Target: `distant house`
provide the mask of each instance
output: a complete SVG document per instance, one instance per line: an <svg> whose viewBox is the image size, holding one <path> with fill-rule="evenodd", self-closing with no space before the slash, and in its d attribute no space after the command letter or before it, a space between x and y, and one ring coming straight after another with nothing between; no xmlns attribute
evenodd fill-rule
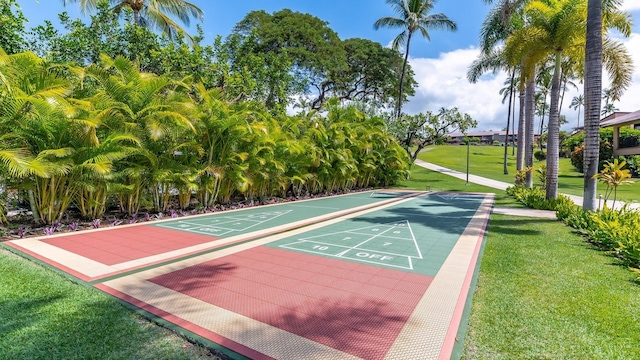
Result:
<svg viewBox="0 0 640 360"><path fill-rule="evenodd" d="M506 135L506 131L481 131L479 132L469 132L465 134L461 133L453 133L448 135L447 143L452 144L460 144L464 143L465 136L472 138L478 138L480 144L488 144L490 145L495 143L504 146L505 142ZM517 133L515 134L509 133L508 140L509 143L513 142L517 142ZM534 134L535 143L539 138L539 134Z"/></svg>
<svg viewBox="0 0 640 360"><path fill-rule="evenodd" d="M620 144L620 128L625 127L640 129L640 110L629 113L615 113L603 119L600 124L601 128L614 127L613 138L613 147L614 155L618 156L621 155L640 155L640 145L636 143L632 144Z"/></svg>

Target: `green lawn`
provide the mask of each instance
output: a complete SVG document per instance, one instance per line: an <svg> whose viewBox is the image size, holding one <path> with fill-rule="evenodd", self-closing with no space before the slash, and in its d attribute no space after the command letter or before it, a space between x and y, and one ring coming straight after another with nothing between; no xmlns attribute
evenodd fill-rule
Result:
<svg viewBox="0 0 640 360"><path fill-rule="evenodd" d="M513 184L515 175L515 156L511 155L513 149L508 148L508 163L509 175L503 175L503 160L504 148L496 146L470 146L470 173L489 178ZM419 154L419 159L445 167L464 172L466 171L466 146L435 146ZM583 196L583 175L575 171L568 158L561 158L559 173L559 192L569 194ZM622 186L618 188L618 199L625 201L640 201L640 182L636 178L636 183L630 186ZM604 194L606 186L598 184L599 193ZM533 177L537 183L537 178Z"/></svg>
<svg viewBox="0 0 640 360"><path fill-rule="evenodd" d="M190 343L169 330L158 326L135 314L116 301L98 291L74 283L60 275L8 252L0 248L0 359L212 359L211 354L203 348Z"/></svg>
<svg viewBox="0 0 640 360"><path fill-rule="evenodd" d="M507 217L494 214L491 219L476 292L474 297L464 352L464 359L640 359L640 286L631 281L630 273L613 258L594 248L559 221Z"/></svg>

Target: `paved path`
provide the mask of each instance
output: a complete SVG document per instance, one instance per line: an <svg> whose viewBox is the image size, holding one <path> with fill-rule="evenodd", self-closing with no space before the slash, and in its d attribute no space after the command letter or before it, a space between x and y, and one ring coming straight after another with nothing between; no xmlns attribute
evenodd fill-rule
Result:
<svg viewBox="0 0 640 360"><path fill-rule="evenodd" d="M466 173L461 172L430 163L417 159L416 158L415 164L424 168L446 174L466 181ZM502 190L504 190L508 187L514 185L508 183L487 178L475 175L469 174L469 182ZM561 194L570 198L576 205L582 206L583 202L583 197L566 194ZM636 209L640 209L640 203L631 203L629 207ZM617 209L621 208L625 203L619 201L614 205ZM530 216L534 216L536 214L531 213Z"/></svg>

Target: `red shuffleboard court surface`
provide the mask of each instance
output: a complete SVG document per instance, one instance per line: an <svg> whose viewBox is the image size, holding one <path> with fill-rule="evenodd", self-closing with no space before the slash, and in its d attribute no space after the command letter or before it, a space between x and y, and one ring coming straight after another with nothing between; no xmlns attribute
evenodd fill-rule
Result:
<svg viewBox="0 0 640 360"><path fill-rule="evenodd" d="M408 199L292 231L263 238L111 280L95 285L99 289L231 350L230 357L241 355L253 359L449 359L452 353L494 197L474 195L473 201L445 199ZM381 245L397 246L393 252L413 250L400 228L405 228L400 221L385 226L389 213L408 218L418 247L441 253L444 242L455 234L455 241L433 273L430 267L420 265L431 260L427 252L411 259L412 268L399 268L397 264L371 263L371 259L391 262L390 255L376 256L370 245L387 234ZM310 246L321 253L277 246L325 232L324 242L352 240L360 233L369 245L354 245L339 254L322 254L325 248L316 237ZM467 216L469 220L460 229L424 221L430 226L421 226L416 212L424 213L424 217L451 222ZM371 227L372 232L385 234L364 234L360 222L374 219L384 225ZM355 226L347 237L341 226ZM367 262L356 259L367 254ZM348 258L352 250L356 256Z"/></svg>
<svg viewBox="0 0 640 360"><path fill-rule="evenodd" d="M8 241L2 244L19 251L85 281L92 281L149 266L212 250L220 247L253 239L311 224L383 204L395 202L406 196L417 195L410 192L398 192L390 193L385 196L374 196L374 191L354 194L271 205L166 220L48 236Z"/></svg>

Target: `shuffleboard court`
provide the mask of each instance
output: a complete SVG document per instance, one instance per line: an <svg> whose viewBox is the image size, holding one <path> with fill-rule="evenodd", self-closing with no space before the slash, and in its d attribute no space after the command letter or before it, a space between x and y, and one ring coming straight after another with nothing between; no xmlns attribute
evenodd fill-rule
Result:
<svg viewBox="0 0 640 360"><path fill-rule="evenodd" d="M263 359L444 359L451 356L467 299L493 201L493 195L477 194L431 194L397 201L295 230L266 237L104 282L94 286L108 293L143 309L197 335L230 349L230 356Z"/></svg>
<svg viewBox="0 0 640 360"><path fill-rule="evenodd" d="M397 201L404 197L417 195L419 193L396 191L370 191L359 193L255 207L124 226L50 236L9 241L3 245L44 262L78 278L87 281L93 281L109 276L203 252L210 251L219 247L245 241L315 223L382 204Z"/></svg>

